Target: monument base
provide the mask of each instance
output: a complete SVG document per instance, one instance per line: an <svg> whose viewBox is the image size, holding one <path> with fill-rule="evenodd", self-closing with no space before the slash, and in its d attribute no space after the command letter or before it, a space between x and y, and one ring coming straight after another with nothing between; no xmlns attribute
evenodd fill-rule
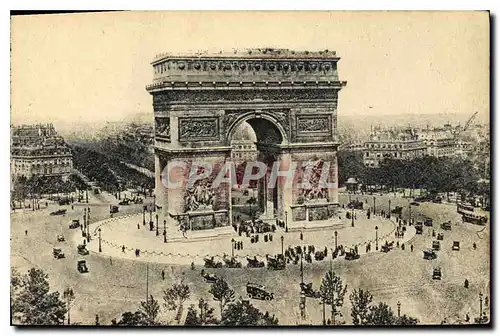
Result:
<svg viewBox="0 0 500 336"><path fill-rule="evenodd" d="M336 230L347 227L347 224L342 222L343 221L337 218L332 218L327 220L309 221L295 221L291 223L288 223L288 232L303 231L313 231L329 229Z"/></svg>

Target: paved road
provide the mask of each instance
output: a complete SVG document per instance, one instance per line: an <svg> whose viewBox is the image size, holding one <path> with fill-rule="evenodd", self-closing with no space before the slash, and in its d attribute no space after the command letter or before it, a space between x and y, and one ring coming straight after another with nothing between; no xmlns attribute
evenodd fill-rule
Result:
<svg viewBox="0 0 500 336"><path fill-rule="evenodd" d="M439 323L446 317L450 322L458 314L462 319L468 311L472 319L479 309L478 291L487 293L489 281L489 227L477 234L479 227L460 223L452 205L423 204L417 209L412 209L412 213L429 215L438 223L450 219L454 222L451 232L446 232L438 259L431 261L422 259L422 250L429 247L433 239L428 228L423 235L416 236L412 241L416 251L395 249L387 254L381 253L368 254L355 261L336 259L331 265L348 286L348 293L354 288L365 288L372 292L375 301L385 301L395 309L398 299L402 304L401 311L419 318L422 323ZM125 311L133 311L146 296L146 263L139 261L112 259L92 253L85 258L90 268L90 273L81 275L76 270L76 262L79 258L70 242L59 244L55 242L57 234L71 235L68 225L72 218L82 217L83 207L78 205L64 217L51 217L47 213L59 207L50 205L48 210L33 212L17 213L12 216L11 235L12 264L24 271L33 266L39 267L48 272L52 290L62 290L69 286L75 288L76 298L72 311L72 320L85 324L94 322L95 314L99 314L102 323L108 323ZM270 271L263 269L218 269L214 272L225 277L238 294L245 298L245 284L249 281L262 283L275 293L276 300L269 302L251 300L257 307L275 313L282 324L296 324L298 315L300 270L296 264L282 271ZM200 280L200 266L193 270L186 266L171 266L153 263L149 263L149 292L161 301L162 291L172 283L182 280L191 287L193 300L203 297L210 301L209 286ZM305 280L318 288L321 279L330 266L330 261L305 264ZM315 323L321 323L321 306L318 301L307 299L308 318ZM91 221L108 218L108 205L91 206ZM433 265L441 265L443 272L443 281L430 280ZM52 257L53 245L60 245L67 255L67 259L57 260ZM140 211L140 204L120 208L122 213ZM346 320L350 322L349 301L346 297L343 313ZM461 251L451 251L452 240L461 240ZM392 200L390 205L407 204L408 200ZM466 277L471 282L468 290L462 286ZM166 281L161 281L161 269L166 269ZM172 314L163 313L162 319L171 319ZM472 249L473 241L479 245L477 251ZM212 302L217 312L218 305ZM23 233L27 228L28 236Z"/></svg>

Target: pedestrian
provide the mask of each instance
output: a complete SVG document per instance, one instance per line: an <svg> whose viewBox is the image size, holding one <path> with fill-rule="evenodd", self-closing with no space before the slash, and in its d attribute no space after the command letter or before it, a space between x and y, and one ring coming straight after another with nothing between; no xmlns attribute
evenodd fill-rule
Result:
<svg viewBox="0 0 500 336"><path fill-rule="evenodd" d="M48 202L45 202L46 206L47 208L48 206Z"/></svg>
<svg viewBox="0 0 500 336"><path fill-rule="evenodd" d="M72 203L71 207L71 210L74 210L74 205Z"/></svg>
<svg viewBox="0 0 500 336"><path fill-rule="evenodd" d="M413 252L414 246L412 245L410 246L411 252Z"/></svg>
<svg viewBox="0 0 500 336"><path fill-rule="evenodd" d="M125 253L125 247L126 246L122 245L122 253Z"/></svg>
<svg viewBox="0 0 500 336"><path fill-rule="evenodd" d="M25 230L25 234L27 237L28 234L28 230Z"/></svg>
<svg viewBox="0 0 500 336"><path fill-rule="evenodd" d="M303 240L303 233L301 230L300 235L300 240Z"/></svg>
<svg viewBox="0 0 500 336"><path fill-rule="evenodd" d="M162 279L163 280L165 280L165 272L163 269L161 273Z"/></svg>
<svg viewBox="0 0 500 336"><path fill-rule="evenodd" d="M399 242L398 240L396 246L397 244L397 248L399 248Z"/></svg>
<svg viewBox="0 0 500 336"><path fill-rule="evenodd" d="M466 278L464 282L464 287L467 288L469 287L469 282Z"/></svg>
<svg viewBox="0 0 500 336"><path fill-rule="evenodd" d="M466 312L465 322L469 322L470 320L469 314L467 313Z"/></svg>
<svg viewBox="0 0 500 336"><path fill-rule="evenodd" d="M489 305L489 301L488 296L485 296L485 306L487 307Z"/></svg>
<svg viewBox="0 0 500 336"><path fill-rule="evenodd" d="M401 246L401 249L404 250L405 248L404 242Z"/></svg>
<svg viewBox="0 0 500 336"><path fill-rule="evenodd" d="M473 244L473 249L476 250L477 246L475 242Z"/></svg>
<svg viewBox="0 0 500 336"><path fill-rule="evenodd" d="M137 229L140 229L140 224L138 222L137 226Z"/></svg>

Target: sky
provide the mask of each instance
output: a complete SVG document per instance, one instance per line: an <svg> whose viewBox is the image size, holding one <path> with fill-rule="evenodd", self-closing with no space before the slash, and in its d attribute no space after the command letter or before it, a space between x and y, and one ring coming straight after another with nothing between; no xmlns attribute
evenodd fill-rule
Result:
<svg viewBox="0 0 500 336"><path fill-rule="evenodd" d="M120 13L101 13L48 15L13 17L11 23L11 123L51 122L64 127L123 120L139 113L152 115L152 99L144 87L152 82L153 72L150 63L157 54L164 52L183 52L201 50L227 50L260 47L288 48L298 50L335 50L341 58L338 68L340 79L349 82L340 93L338 111L339 123L344 115L352 118L358 115L426 115L437 114L464 115L462 122L476 110L482 118L488 121L489 109L489 19L487 12L186 12L124 12Z"/></svg>

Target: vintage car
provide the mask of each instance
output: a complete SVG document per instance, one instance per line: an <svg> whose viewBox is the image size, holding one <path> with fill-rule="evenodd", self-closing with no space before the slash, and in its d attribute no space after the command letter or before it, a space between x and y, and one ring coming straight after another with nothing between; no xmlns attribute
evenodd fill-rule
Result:
<svg viewBox="0 0 500 336"><path fill-rule="evenodd" d="M205 266L203 267L208 268L222 268L223 266L222 262L214 260L214 257L210 257L212 258L204 258Z"/></svg>
<svg viewBox="0 0 500 336"><path fill-rule="evenodd" d="M382 244L381 251L386 253L393 249L394 242L388 243L387 241L383 246Z"/></svg>
<svg viewBox="0 0 500 336"><path fill-rule="evenodd" d="M218 278L215 274L211 273L206 273L203 269L201 272L201 275L206 283L215 283L218 279Z"/></svg>
<svg viewBox="0 0 500 336"><path fill-rule="evenodd" d="M115 205L111 206L110 207L110 214L118 213L119 211L119 207Z"/></svg>
<svg viewBox="0 0 500 336"><path fill-rule="evenodd" d="M247 257L247 267L252 268L261 268L265 266L265 263L263 261L259 261L255 256L253 259L251 259Z"/></svg>
<svg viewBox="0 0 500 336"><path fill-rule="evenodd" d="M432 202L435 203L442 203L442 198L438 196L434 197L436 198L433 198Z"/></svg>
<svg viewBox="0 0 500 336"><path fill-rule="evenodd" d="M437 236L437 240L444 240L444 234L442 233L438 233Z"/></svg>
<svg viewBox="0 0 500 336"><path fill-rule="evenodd" d="M67 210L65 209L59 209L50 213L51 216L64 215L65 215Z"/></svg>
<svg viewBox="0 0 500 336"><path fill-rule="evenodd" d="M69 198L66 198L59 200L58 204L61 206L65 205L69 205L71 202Z"/></svg>
<svg viewBox="0 0 500 336"><path fill-rule="evenodd" d="M314 291L313 286L312 288L312 283L300 283L301 294L303 294L307 297L315 298L319 298L321 296L319 291Z"/></svg>
<svg viewBox="0 0 500 336"><path fill-rule="evenodd" d="M77 246L77 248L78 254L83 255L89 255L89 251L87 249L85 245L81 244Z"/></svg>
<svg viewBox="0 0 500 336"><path fill-rule="evenodd" d="M241 262L237 261L237 259L233 257L229 258L225 256L224 257L223 259L225 263L225 267L230 268L241 268L242 266Z"/></svg>
<svg viewBox="0 0 500 336"><path fill-rule="evenodd" d="M79 260L77 263L77 270L81 273L85 273L89 272L87 265L85 260Z"/></svg>
<svg viewBox="0 0 500 336"><path fill-rule="evenodd" d="M347 208L351 209L362 210L364 205L365 204L361 201L352 200L347 204Z"/></svg>
<svg viewBox="0 0 500 336"><path fill-rule="evenodd" d="M80 227L80 221L78 219L74 219L69 226L70 229L75 229Z"/></svg>
<svg viewBox="0 0 500 336"><path fill-rule="evenodd" d="M396 206L395 208L391 210L391 213L394 214L401 215L402 213L403 208L400 206Z"/></svg>
<svg viewBox="0 0 500 336"><path fill-rule="evenodd" d="M437 258L437 255L435 251L430 249L423 251L423 258L427 260L432 260Z"/></svg>
<svg viewBox="0 0 500 336"><path fill-rule="evenodd" d="M360 256L356 251L356 250L351 248L348 252L345 252L345 260L355 260L360 258Z"/></svg>
<svg viewBox="0 0 500 336"><path fill-rule="evenodd" d="M58 259L65 258L65 257L64 253L63 253L61 248L53 248L53 254L54 258Z"/></svg>
<svg viewBox="0 0 500 336"><path fill-rule="evenodd" d="M415 201L414 201L410 203L410 205L414 206L418 206L421 204Z"/></svg>
<svg viewBox="0 0 500 336"><path fill-rule="evenodd" d="M451 230L451 221L446 222L442 223L440 227L442 228L440 229L447 230Z"/></svg>
<svg viewBox="0 0 500 336"><path fill-rule="evenodd" d="M314 259L317 261L323 261L326 256L324 251L316 251L314 255Z"/></svg>
<svg viewBox="0 0 500 336"><path fill-rule="evenodd" d="M421 222L419 222L416 224L415 225L416 234L423 234L423 227Z"/></svg>
<svg viewBox="0 0 500 336"><path fill-rule="evenodd" d="M452 246L452 250L455 251L459 251L460 249L460 242L458 241L454 241Z"/></svg>
<svg viewBox="0 0 500 336"><path fill-rule="evenodd" d="M442 275L441 268L439 267L437 267L433 269L432 278L434 280L441 280Z"/></svg>
<svg viewBox="0 0 500 336"><path fill-rule="evenodd" d="M59 242L63 242L65 241L65 237L62 235L57 235L57 241Z"/></svg>
<svg viewBox="0 0 500 336"><path fill-rule="evenodd" d="M249 297L255 299L262 299L268 301L272 300L274 298L274 294L271 292L267 291L266 287L262 285L257 284L248 282L246 286L246 290Z"/></svg>
<svg viewBox="0 0 500 336"><path fill-rule="evenodd" d="M436 240L432 242L432 249L437 251L440 250L440 242Z"/></svg>
<svg viewBox="0 0 500 336"><path fill-rule="evenodd" d="M286 268L286 264L284 256L280 254L279 254L275 256L277 257L271 257L267 256L267 268L271 270L282 270Z"/></svg>
<svg viewBox="0 0 500 336"><path fill-rule="evenodd" d="M433 220L429 218L428 218L424 220L424 225L427 226L433 226Z"/></svg>

